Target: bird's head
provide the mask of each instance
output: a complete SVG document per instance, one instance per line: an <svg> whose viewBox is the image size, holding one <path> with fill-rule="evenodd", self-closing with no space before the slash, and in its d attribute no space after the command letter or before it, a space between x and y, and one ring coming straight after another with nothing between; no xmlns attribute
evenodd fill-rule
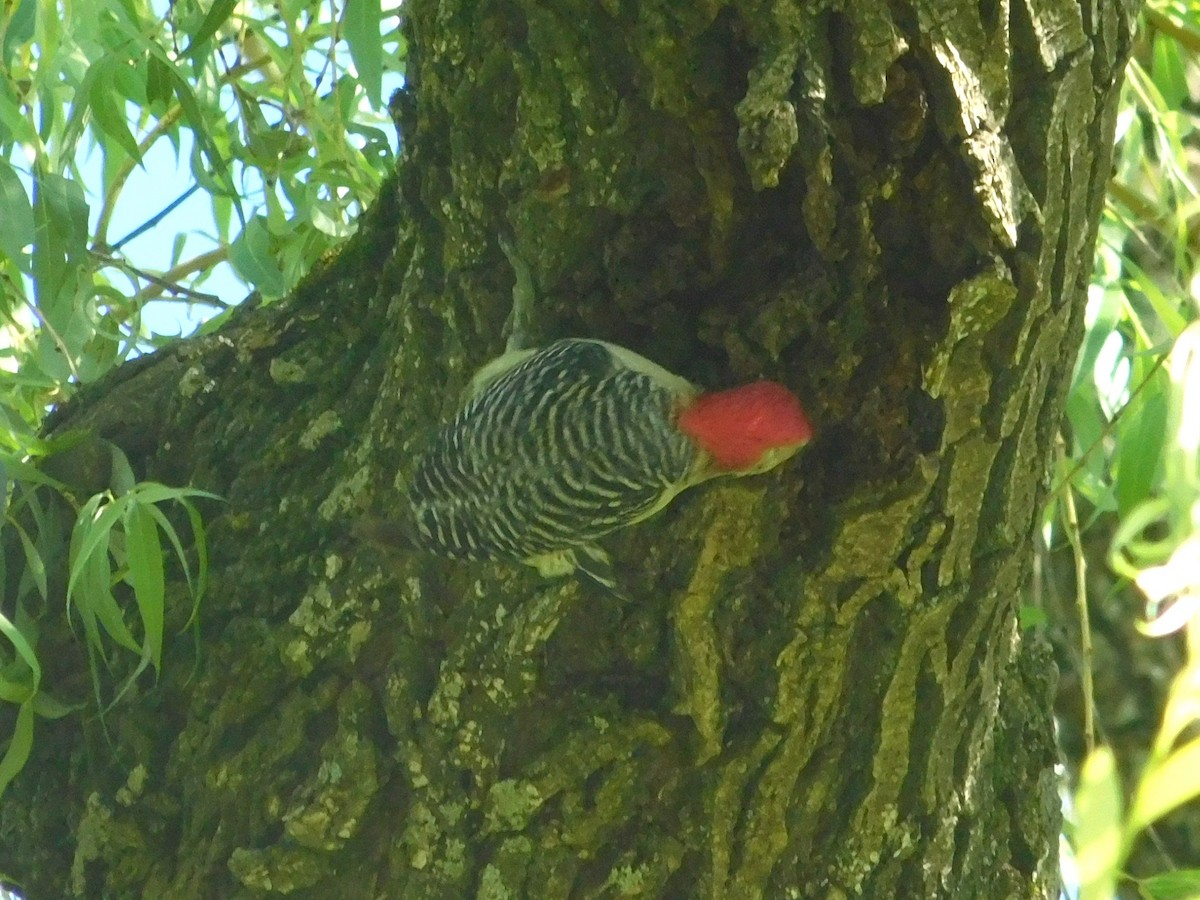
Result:
<svg viewBox="0 0 1200 900"><path fill-rule="evenodd" d="M700 395L679 414L679 427L704 449L721 472L740 475L758 474L775 467L793 455L812 438L812 428L798 398L780 383L760 381L728 390Z"/></svg>

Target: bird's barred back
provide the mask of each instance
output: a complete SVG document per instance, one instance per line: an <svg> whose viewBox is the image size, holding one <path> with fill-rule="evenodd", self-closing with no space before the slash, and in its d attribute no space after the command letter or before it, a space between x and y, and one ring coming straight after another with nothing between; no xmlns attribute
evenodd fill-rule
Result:
<svg viewBox="0 0 1200 900"><path fill-rule="evenodd" d="M439 433L417 467L410 492L418 540L430 549L455 557L527 559L537 555L580 546L635 521L656 507L666 491L684 482L696 460L697 448L675 425L683 382L668 385L629 366L601 342L568 338L534 353L485 385Z"/></svg>

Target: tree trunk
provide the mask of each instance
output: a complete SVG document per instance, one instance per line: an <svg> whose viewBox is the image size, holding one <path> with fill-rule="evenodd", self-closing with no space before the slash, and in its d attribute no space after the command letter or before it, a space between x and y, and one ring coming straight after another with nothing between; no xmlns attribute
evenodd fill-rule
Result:
<svg viewBox="0 0 1200 900"><path fill-rule="evenodd" d="M393 102L405 146L398 174L342 253L280 305L242 310L225 328L124 368L57 416L54 429L83 428L122 447L140 476L221 493L206 509L212 561L197 663L187 638L171 641L162 672L107 712L40 724L33 758L0 810L0 869L22 879L28 897L533 897L1056 897L1059 822L1049 655L1015 625L1081 321L1134 9L1120 2L947 2L811 4L432 2L408 2L409 85ZM517 567L381 554L350 537L354 520L396 508L418 451L453 409L473 369L501 350L514 277L496 240L507 233L534 273L538 340L581 334L616 341L712 388L769 376L796 388L817 421L817 441L772 475L703 487L608 543L631 603ZM55 607L41 624L52 689L90 697L85 658Z"/></svg>

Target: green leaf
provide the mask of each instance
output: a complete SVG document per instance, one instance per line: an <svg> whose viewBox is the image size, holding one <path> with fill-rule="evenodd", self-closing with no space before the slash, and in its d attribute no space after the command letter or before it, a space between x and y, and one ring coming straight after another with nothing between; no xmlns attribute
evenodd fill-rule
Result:
<svg viewBox="0 0 1200 900"><path fill-rule="evenodd" d="M4 615L0 613L0 632L10 641L20 657L32 674L33 678L32 686L35 693L40 683L41 671L36 654L23 633Z"/></svg>
<svg viewBox="0 0 1200 900"><path fill-rule="evenodd" d="M149 504L143 507L154 519L158 527L168 538L183 570L189 591L195 593L195 585L186 554L176 531L170 520L155 506ZM185 501L179 501L183 504L187 505Z"/></svg>
<svg viewBox="0 0 1200 900"><path fill-rule="evenodd" d="M208 580L209 564L207 549L206 534L202 518L194 506L185 500L181 502L188 514L192 530L197 559L196 567L197 571L196 583L193 592L193 607L189 619L189 624L195 620L199 611L200 604L206 593Z"/></svg>
<svg viewBox="0 0 1200 900"><path fill-rule="evenodd" d="M141 161L141 151L128 126L128 115L124 99L116 90L115 80L121 61L111 56L101 60L92 67L85 82L86 94L95 119L104 134L112 139L135 161Z"/></svg>
<svg viewBox="0 0 1200 900"><path fill-rule="evenodd" d="M0 148L15 142L30 144L35 143L37 139L36 132L29 121L25 118L21 105L6 79L0 79Z"/></svg>
<svg viewBox="0 0 1200 900"><path fill-rule="evenodd" d="M41 555L23 527L17 525L16 529L24 551L28 571L39 593L43 600L48 599L48 585L45 565Z"/></svg>
<svg viewBox="0 0 1200 900"><path fill-rule="evenodd" d="M29 757L33 739L34 725L34 708L32 702L26 702L20 705L14 725L13 733L6 751L0 762L0 797L16 775L21 771Z"/></svg>
<svg viewBox="0 0 1200 900"><path fill-rule="evenodd" d="M1096 392L1094 381L1096 364L1101 351L1109 336L1120 325L1121 313L1125 306L1124 291L1110 287L1104 290L1095 302L1094 317L1085 335L1073 375L1072 392L1082 390L1094 399ZM1089 313L1093 302L1089 300ZM1094 287L1090 297L1094 295L1096 289Z"/></svg>
<svg viewBox="0 0 1200 900"><path fill-rule="evenodd" d="M1152 72L1154 83L1162 97L1163 102L1168 109L1177 110L1190 97L1185 69L1181 55L1181 47L1175 37L1159 32L1154 38Z"/></svg>
<svg viewBox="0 0 1200 900"><path fill-rule="evenodd" d="M33 699L35 695L34 689L29 679L13 678L0 674L0 701L15 704L23 703Z"/></svg>
<svg viewBox="0 0 1200 900"><path fill-rule="evenodd" d="M1200 659L1196 659L1184 667L1176 676L1171 685L1163 711L1161 720L1152 751L1154 758L1165 758L1183 733L1200 719Z"/></svg>
<svg viewBox="0 0 1200 900"><path fill-rule="evenodd" d="M1121 797L1114 756L1108 748L1098 748L1085 760L1076 797L1075 849L1080 881L1080 900L1111 900L1122 860Z"/></svg>
<svg viewBox="0 0 1200 900"><path fill-rule="evenodd" d="M180 260L187 241L188 235L185 233L179 233L174 238L170 255L169 266L175 266Z"/></svg>
<svg viewBox="0 0 1200 900"><path fill-rule="evenodd" d="M1181 805L1200 795L1200 737L1175 750L1159 763L1152 762L1148 764L1137 789L1130 817L1130 828L1139 830Z"/></svg>
<svg viewBox="0 0 1200 900"><path fill-rule="evenodd" d="M174 77L174 89L196 142L196 151L203 152L222 181L222 186L230 197L237 197L236 191L229 174L228 164L209 134L209 121L205 116L198 103L191 87L185 79L175 72ZM199 179L204 169L194 162L193 173ZM242 215L241 207L235 204L234 208L238 213L240 219Z"/></svg>
<svg viewBox="0 0 1200 900"><path fill-rule="evenodd" d="M0 251L24 271L28 268L27 248L31 248L34 241L34 218L32 206L28 194L17 173L7 161L0 157L0 208L5 212L0 218Z"/></svg>
<svg viewBox="0 0 1200 900"><path fill-rule="evenodd" d="M74 159L78 143L85 130L91 109L91 105L85 89L88 83L85 75L83 83L71 96L70 105L57 147L59 159ZM44 108L61 113L61 111L47 104ZM42 125L43 132L46 126Z"/></svg>
<svg viewBox="0 0 1200 900"><path fill-rule="evenodd" d="M3 34L4 38L1 58L7 68L12 61L14 49L30 41L35 33L36 22L37 0L16 0L15 7L5 3L6 8Z"/></svg>
<svg viewBox="0 0 1200 900"><path fill-rule="evenodd" d="M137 483L130 492L136 498L138 502L154 504L169 500L180 501L188 497L202 497L208 499L221 500L221 496L195 488L180 488L167 486L156 482L146 481Z"/></svg>
<svg viewBox="0 0 1200 900"><path fill-rule="evenodd" d="M94 652L102 653L103 645L96 617L89 603L79 603L74 606L75 613L84 628L85 644L89 650L89 660ZM97 683L96 688L97 701L99 699L99 686Z"/></svg>
<svg viewBox="0 0 1200 900"><path fill-rule="evenodd" d="M1047 626L1049 622L1049 618L1046 612L1042 607L1023 603L1018 609L1018 620L1020 629L1024 631Z"/></svg>
<svg viewBox="0 0 1200 900"><path fill-rule="evenodd" d="M264 217L256 216L248 222L241 234L231 245L229 260L240 275L266 295L274 297L281 296L287 289L282 273L276 264L270 248L270 238Z"/></svg>
<svg viewBox="0 0 1200 900"><path fill-rule="evenodd" d="M77 182L52 173L47 173L35 179L35 200L34 205L39 241L45 241L52 236L54 240L54 246L66 259L72 261L82 259L86 254L88 235L88 206L81 187ZM50 235L46 234L42 229L49 229Z"/></svg>
<svg viewBox="0 0 1200 900"><path fill-rule="evenodd" d="M1123 515L1128 514L1136 505L1150 496L1162 455L1168 408L1167 399L1168 384L1165 372L1160 369L1152 378L1152 382L1143 389L1135 402L1127 406L1118 424L1118 437L1116 443L1115 485L1119 511Z"/></svg>
<svg viewBox="0 0 1200 900"><path fill-rule="evenodd" d="M89 560L98 551L106 555L110 531L119 519L129 501L125 497L116 499L105 506L103 510L98 509L105 496L98 494L89 499L77 517L72 535L70 552L71 566L67 591L68 601L72 596L77 582Z"/></svg>
<svg viewBox="0 0 1200 900"><path fill-rule="evenodd" d="M152 108L158 107L160 109L170 104L173 96L173 71L170 65L155 53L150 52L147 60L145 89L148 105Z"/></svg>
<svg viewBox="0 0 1200 900"><path fill-rule="evenodd" d="M1163 525L1168 522L1172 507L1170 498L1154 497L1139 504L1123 517L1110 542L1109 563L1118 574L1134 580L1144 566L1159 564L1167 559L1174 548L1175 542ZM1165 532L1166 537L1159 539L1147 536L1150 532Z"/></svg>
<svg viewBox="0 0 1200 900"><path fill-rule="evenodd" d="M69 704L59 700L43 690L38 692L33 698L34 710L39 717L51 720L61 718L69 714L83 709L85 705L81 703Z"/></svg>
<svg viewBox="0 0 1200 900"><path fill-rule="evenodd" d="M86 644L103 655L103 644L100 629L101 624L121 644L136 652L140 652L140 648L126 627L111 591L112 576L107 543L108 531L104 530L105 545L86 556L78 556L72 566L72 584L67 591L68 609L74 609L84 627Z"/></svg>
<svg viewBox="0 0 1200 900"><path fill-rule="evenodd" d="M43 485L61 493L66 493L65 485L24 460L5 454L2 459L4 469L10 478L35 485Z"/></svg>
<svg viewBox="0 0 1200 900"><path fill-rule="evenodd" d="M110 487L113 493L118 496L128 493L134 489L137 483L136 477L125 453L118 446L110 444L109 446L112 461Z"/></svg>
<svg viewBox="0 0 1200 900"><path fill-rule="evenodd" d="M1122 265L1132 276L1129 280L1130 286L1126 293L1143 295L1151 305L1162 326L1166 327L1172 337L1179 337L1190 320L1180 313L1181 298L1176 292L1166 293L1155 278L1127 257L1123 257Z"/></svg>
<svg viewBox="0 0 1200 900"><path fill-rule="evenodd" d="M123 613L112 592L112 572L109 562L109 554L103 551L92 554L85 570L84 591L76 596L76 606L81 609L86 606L94 615L95 619L113 640L123 647L141 655L142 649L125 623ZM102 649L97 631L96 650Z"/></svg>
<svg viewBox="0 0 1200 900"><path fill-rule="evenodd" d="M382 107L381 91L383 50L380 27L382 16L380 0L347 0L342 23L343 35L347 42L361 84L370 103L377 109Z"/></svg>
<svg viewBox="0 0 1200 900"><path fill-rule="evenodd" d="M214 35L230 16L237 5L238 0L214 0L200 26L193 32L190 42L183 52L184 57L194 57L212 35Z"/></svg>
<svg viewBox="0 0 1200 900"><path fill-rule="evenodd" d="M128 578L132 585L143 627L143 654L158 671L161 661L164 621L165 585L162 548L159 540L158 527L152 515L140 503L132 503L127 508L124 520L127 542Z"/></svg>
<svg viewBox="0 0 1200 900"><path fill-rule="evenodd" d="M1196 900L1200 895L1200 869L1193 868L1165 872L1137 881L1142 896L1156 900Z"/></svg>

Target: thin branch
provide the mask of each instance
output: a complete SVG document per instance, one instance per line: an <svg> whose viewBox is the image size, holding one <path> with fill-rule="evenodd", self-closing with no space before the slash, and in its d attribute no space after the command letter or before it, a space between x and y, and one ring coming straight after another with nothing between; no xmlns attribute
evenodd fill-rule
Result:
<svg viewBox="0 0 1200 900"><path fill-rule="evenodd" d="M138 291L130 300L138 307L168 292L222 309L228 308L228 304L216 295L194 290L179 283L183 278L196 272L211 268L228 258L228 247L219 247L179 264L161 275L156 275L139 268L122 258L96 253L103 264L117 268L150 282L152 286Z"/></svg>
<svg viewBox="0 0 1200 900"><path fill-rule="evenodd" d="M1065 535L1072 549L1076 586L1075 599L1080 628L1081 678L1084 711L1083 730L1086 752L1090 755L1095 748L1094 692L1093 667L1094 656L1091 635L1086 582L1086 560L1084 555L1073 490L1066 490L1063 496L1063 524ZM1056 445L1060 466L1066 462L1066 443L1060 431L1057 437Z"/></svg>
<svg viewBox="0 0 1200 900"><path fill-rule="evenodd" d="M1147 23L1153 27L1167 34L1176 42L1187 50L1189 54L1194 55L1200 52L1200 35L1193 29L1178 21L1150 5L1143 8L1142 13Z"/></svg>
<svg viewBox="0 0 1200 900"><path fill-rule="evenodd" d="M200 188L199 182L193 181L191 185L178 197L144 223L123 237L110 247L111 250L118 250L124 245L155 226Z"/></svg>

